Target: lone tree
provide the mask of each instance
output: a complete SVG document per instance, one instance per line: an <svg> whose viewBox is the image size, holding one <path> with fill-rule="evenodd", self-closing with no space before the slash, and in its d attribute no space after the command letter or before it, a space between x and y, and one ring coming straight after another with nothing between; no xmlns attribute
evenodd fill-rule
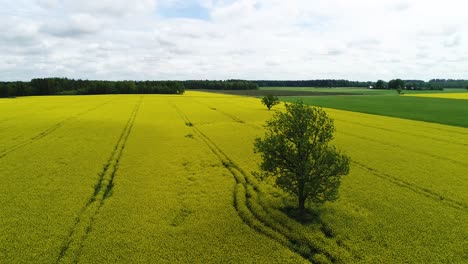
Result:
<svg viewBox="0 0 468 264"><path fill-rule="evenodd" d="M375 85L375 88L378 89L385 89L385 82L382 80L378 80Z"/></svg>
<svg viewBox="0 0 468 264"><path fill-rule="evenodd" d="M404 89L405 85L405 81L404 81L400 79L395 79L390 81L389 80L388 87L390 89L398 89L399 86L402 89Z"/></svg>
<svg viewBox="0 0 468 264"><path fill-rule="evenodd" d="M330 145L335 130L333 121L322 108L308 106L300 102L286 105L286 112L276 112L272 119L265 124L266 132L264 139L256 138L254 145L254 153L261 153L260 174L260 179L265 180L272 177L277 187L297 197L299 214L302 219L305 215L305 203L307 199L316 204L321 204L327 201L332 201L337 199L341 176L349 174L349 157L339 152L335 147Z"/></svg>
<svg viewBox="0 0 468 264"><path fill-rule="evenodd" d="M268 109L269 110L275 105L279 104L280 103L278 97L270 94L265 96L262 99L262 104L264 104Z"/></svg>
<svg viewBox="0 0 468 264"><path fill-rule="evenodd" d="M401 86L397 86L396 90L398 94L402 94L402 90Z"/></svg>

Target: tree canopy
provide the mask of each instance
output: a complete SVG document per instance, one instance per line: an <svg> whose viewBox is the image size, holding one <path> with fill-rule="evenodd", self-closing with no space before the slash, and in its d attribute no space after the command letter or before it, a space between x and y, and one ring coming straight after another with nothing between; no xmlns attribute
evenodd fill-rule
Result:
<svg viewBox="0 0 468 264"><path fill-rule="evenodd" d="M277 96L275 96L270 94L265 96L262 99L262 104L264 104L268 109L269 110L275 105L279 104L280 102Z"/></svg>
<svg viewBox="0 0 468 264"><path fill-rule="evenodd" d="M330 145L335 130L333 121L322 108L308 106L300 102L286 105L286 112L276 112L272 119L265 124L266 133L264 138L256 138L254 145L254 151L261 154L260 173L260 179L273 178L277 187L298 198L298 207L300 215L305 215L305 204L306 200L319 204L337 199L341 176L349 174L349 158L337 150L334 146Z"/></svg>
<svg viewBox="0 0 468 264"><path fill-rule="evenodd" d="M375 89L385 89L385 82L382 80L378 80L375 85Z"/></svg>
<svg viewBox="0 0 468 264"><path fill-rule="evenodd" d="M390 80L388 84L388 88L391 89L398 89L398 86L400 89L404 89L405 87L405 81L404 81L400 79L392 79L394 80Z"/></svg>

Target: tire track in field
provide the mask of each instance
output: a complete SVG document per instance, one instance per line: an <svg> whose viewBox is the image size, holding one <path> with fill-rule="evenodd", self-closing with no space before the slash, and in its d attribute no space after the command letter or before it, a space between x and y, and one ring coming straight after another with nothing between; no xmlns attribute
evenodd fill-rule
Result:
<svg viewBox="0 0 468 264"><path fill-rule="evenodd" d="M448 198L429 189L411 183L397 178L386 173L378 171L361 163L351 161L355 164L377 176L383 179L385 179L397 185L411 190L416 193L423 195L426 197L433 199L453 208L463 210L468 208L468 204L458 201L454 199ZM468 166L468 164L453 159L442 157L432 154L414 150L410 151L433 158L440 159L448 160L453 163L466 167ZM401 146L396 145L381 141L376 140L346 132L339 132L341 133L350 136L359 138L367 141L374 142L388 146L396 148L401 148ZM337 120L350 123L383 130L394 132L398 132L393 130L379 127L375 126L368 126L360 123L344 120L337 119ZM438 141L450 143L450 141L440 140ZM467 145L462 143L457 143L451 142L454 144ZM257 127L255 128L261 129ZM432 137L429 138L433 139Z"/></svg>
<svg viewBox="0 0 468 264"><path fill-rule="evenodd" d="M201 102L197 100L194 100L195 102L208 108L214 111L216 111L225 116L229 118L238 123L239 123L252 127L256 129L260 129L262 128L254 124L248 123L234 115L231 114L217 108L211 106L207 104Z"/></svg>
<svg viewBox="0 0 468 264"><path fill-rule="evenodd" d="M88 109L77 114L67 118L57 123L43 131L37 134L32 137L21 142L6 148L2 150L0 150L0 159L6 156L12 152L23 147L28 145L47 136L66 124L67 123L81 116L97 109L111 102L112 100L112 99L108 101Z"/></svg>
<svg viewBox="0 0 468 264"><path fill-rule="evenodd" d="M89 234L92 230L93 224L100 209L104 204L106 199L107 199L111 196L114 185L115 176L118 169L119 162L125 148L129 136L131 132L143 98L142 96L136 104L115 146L110 156L99 175L98 181L96 182L93 193L83 208L79 211L74 223L66 239L62 245L61 249L57 258L56 263L77 263L80 256L86 240Z"/></svg>
<svg viewBox="0 0 468 264"><path fill-rule="evenodd" d="M211 109L217 111L226 116L239 123L242 123L250 126L256 129L261 129L263 128L253 124L247 123L234 115L228 113L195 100L199 104L206 106ZM358 122L348 121L350 120L340 119L334 118L335 120L346 123L353 124L385 131L399 133L403 133L396 130L389 129L377 126L367 125ZM413 133L404 132L405 134L415 136L429 138L429 139L445 143L464 146L468 146L468 144L459 142L455 142L428 136L424 136ZM346 134L350 136L358 137L365 140L378 142L378 143L387 145L388 146L396 147L400 148L400 146L393 144L388 143L381 141L376 141L375 139L371 139L353 134L340 131L339 133ZM442 158L442 157L424 152L420 152L415 150L410 150L416 153L426 155L435 158ZM451 133L456 133L464 135L468 135L468 133L466 133L437 128L429 128L433 129L450 132ZM468 165L468 164L455 160L449 158L443 157L446 161L447 159L455 163L463 165Z"/></svg>
<svg viewBox="0 0 468 264"><path fill-rule="evenodd" d="M248 191L244 194L249 198L253 196L259 197L257 203L252 203L250 198L247 202L248 208L262 223L262 224L269 223L267 226L277 231L287 234L290 240L295 243L291 246L297 250L292 250L297 253L301 251L301 246L309 247L311 251L316 253L320 251L319 249L324 247L314 243L314 239L301 234L300 236L288 234L290 232L298 228L303 228L300 223L294 220L291 222L292 219L281 211L269 207L266 203L261 201L262 196L257 184L249 181L247 174L236 165L237 169L241 171L248 184L245 188ZM340 248L338 251L342 249L351 254L350 258L356 261L361 258L358 253L353 251L338 240L333 240ZM320 231L325 237L334 239L334 236L325 222L319 221L320 226ZM326 252L321 252L332 262L349 262L349 255L347 261L342 261ZM221 113L235 121L240 119L231 114L221 111ZM262 130L262 127L244 122L238 122L247 125L257 130ZM311 256L310 252L302 253L298 253L309 260ZM229 164L235 164L222 150L218 148L225 157L229 160ZM273 215L273 219L270 219L264 215L259 214L259 210L260 212ZM209 105L196 101L198 103L208 107L213 110L217 110ZM214 142L210 140L212 144L216 145ZM305 246L304 241L308 240ZM225 166L225 161L221 163ZM249 224L242 219L244 223Z"/></svg>
<svg viewBox="0 0 468 264"><path fill-rule="evenodd" d="M423 126L423 127L436 130L441 131L447 132L455 134L464 135L468 135L468 133L466 132L456 131L448 129L438 128ZM466 128L464 127L463 127L451 125L452 126L459 128ZM444 125L448 126L450 125L444 124L434 123L440 125ZM425 122L427 121L422 121Z"/></svg>
<svg viewBox="0 0 468 264"><path fill-rule="evenodd" d="M466 129L466 127L459 126L453 125L444 124L431 122L422 120L418 120L406 119L405 120L422 122L417 126L421 127L434 130L452 133L455 134L464 135L468 135L468 132L465 132L453 130L445 128L438 128L430 126L424 125L425 124L431 124L440 125L457 128L464 129ZM398 117L394 117L392 118L396 118Z"/></svg>
<svg viewBox="0 0 468 264"><path fill-rule="evenodd" d="M10 118L4 118L0 120L0 125L5 122L6 122L10 120ZM1 128L1 130L7 129L5 128Z"/></svg>
<svg viewBox="0 0 468 264"><path fill-rule="evenodd" d="M364 127L376 129L400 134L409 135L413 136L426 138L444 143L446 143L463 146L468 146L468 144L464 143L451 141L443 139L433 137L425 135L418 134L405 131L399 131L382 127L371 125L367 125L359 122L355 122L343 119L340 119L334 118L335 120L346 123L351 124L362 126Z"/></svg>
<svg viewBox="0 0 468 264"><path fill-rule="evenodd" d="M421 187L415 184L402 180L387 173L379 171L364 164L353 160L350 162L361 168L380 178L388 181L396 185L410 190L416 193L432 199L446 205L456 209L463 210L468 209L468 204L449 198L448 198L429 189Z"/></svg>
<svg viewBox="0 0 468 264"><path fill-rule="evenodd" d="M176 105L172 105L186 124L193 124L190 126L196 134L219 160L224 167L231 173L236 182L233 195L233 205L235 210L244 223L256 231L270 238L287 247L307 260L313 262L312 259L315 254L322 254L331 262L342 262L330 252L324 252L323 249L312 241L308 240L305 234L294 233L294 227L284 222L285 218L291 221L287 215L280 219L268 216L268 212L274 210L266 207L265 204L255 200L254 197L258 197L258 186L250 180L246 173L216 144L190 121L186 114L179 109Z"/></svg>
<svg viewBox="0 0 468 264"><path fill-rule="evenodd" d="M376 143L389 147L401 149L403 147L396 144L388 143L381 140L377 140L374 138L369 138L364 136L358 135L352 133L340 131L339 134L341 134L367 141ZM432 158L439 160L445 160L458 165L468 168L468 164L448 157L445 157L424 152L412 149L407 149L408 152L412 152L415 153Z"/></svg>
<svg viewBox="0 0 468 264"><path fill-rule="evenodd" d="M1 128L0 126L0 132L4 131L8 129L8 127Z"/></svg>

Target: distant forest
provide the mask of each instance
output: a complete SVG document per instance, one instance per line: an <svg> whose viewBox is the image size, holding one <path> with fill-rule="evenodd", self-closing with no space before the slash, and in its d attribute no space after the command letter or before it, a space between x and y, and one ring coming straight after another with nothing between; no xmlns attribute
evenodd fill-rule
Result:
<svg viewBox="0 0 468 264"><path fill-rule="evenodd" d="M434 88L468 88L468 80L464 80L460 79L459 80L451 79L432 79L428 82L427 82L419 80L405 80L407 86L410 86L416 88L425 88L429 89Z"/></svg>
<svg viewBox="0 0 468 264"><path fill-rule="evenodd" d="M262 87L364 87L375 86L376 82L372 82L368 81L364 82L344 80L328 79L323 80L264 80L252 81ZM468 80L440 79L432 79L428 82L421 80L404 80L407 87L412 87L416 89L446 88L468 88Z"/></svg>
<svg viewBox="0 0 468 264"><path fill-rule="evenodd" d="M220 81L198 80L190 80L186 81L181 81L186 89L196 89L219 90L256 90L259 86L255 82L242 80L232 80Z"/></svg>
<svg viewBox="0 0 468 264"><path fill-rule="evenodd" d="M205 89L228 90L239 90L258 89L258 85L252 82L240 80L212 81L117 81L78 80L63 78L44 78L40 79L33 79L29 82L0 82L0 97L30 96L33 95L85 95L108 94L183 94L186 89Z"/></svg>
<svg viewBox="0 0 468 264"><path fill-rule="evenodd" d="M186 89L219 90L255 90L259 87L365 87L374 86L374 88L389 89L388 83L383 81L373 82L364 82L332 79L316 80L257 80L253 81L239 80L198 80L176 81L113 81L91 80L77 80L65 78L37 78L27 82L16 81L14 82L0 82L0 97L30 96L33 95L82 95L105 94L183 94ZM468 80L438 79L433 79L427 82L420 80L403 80L407 89L433 89L456 88L468 88Z"/></svg>
<svg viewBox="0 0 468 264"><path fill-rule="evenodd" d="M364 82L344 80L328 79L322 80L258 80L253 82L257 84L261 87L367 87L373 84L375 82Z"/></svg>

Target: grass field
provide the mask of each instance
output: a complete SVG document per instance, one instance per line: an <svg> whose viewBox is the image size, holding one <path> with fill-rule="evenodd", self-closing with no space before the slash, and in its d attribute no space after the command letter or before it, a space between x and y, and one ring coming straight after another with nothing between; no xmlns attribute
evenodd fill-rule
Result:
<svg viewBox="0 0 468 264"><path fill-rule="evenodd" d="M381 90L362 88L355 88L351 87L345 88L326 88L304 87L261 87L257 90L195 90L197 91L224 94L245 96L258 97L262 97L266 95L274 95L280 97L316 96L336 96L340 95L342 96L346 95L353 96L359 95L386 96L399 96L395 90ZM421 95L438 93L443 94L448 94L464 92L466 90L460 89L446 89L443 91L429 91L405 90L404 93L408 95Z"/></svg>
<svg viewBox="0 0 468 264"><path fill-rule="evenodd" d="M267 91L289 91L306 92L329 93L342 93L356 95L398 95L395 90L390 90L370 89L366 88L346 87L322 88L324 87L261 87L260 90ZM455 88L447 88L442 91L434 90L404 90L403 92L406 94L428 94L439 93L444 94L465 92L465 89Z"/></svg>
<svg viewBox="0 0 468 264"><path fill-rule="evenodd" d="M468 258L468 181L466 157L468 153L468 129L437 124L330 109L328 113L335 119L337 130L335 144L352 158L351 173L343 179L340 199L314 211L320 216L303 226L287 216L284 211L292 202L284 194L256 181L251 174L259 160L252 150L254 138L263 135L263 123L273 114L254 98L195 92L181 96L148 95L35 97L0 99L0 259L6 263L109 263L231 262L236 263L303 263L309 261L320 263L464 263ZM418 100L443 100L445 99L407 98Z"/></svg>
<svg viewBox="0 0 468 264"><path fill-rule="evenodd" d="M362 88L346 87L327 88L317 87L260 87L260 90L269 91L288 91L309 92L332 93L342 93L354 95L393 95L397 92L390 90L382 90Z"/></svg>
<svg viewBox="0 0 468 264"><path fill-rule="evenodd" d="M423 97L419 96L369 96L332 96L310 97L281 97L282 101L292 102L301 100L308 104L313 105L344 110L402 118L421 121L431 122L455 126L468 127L468 100L456 100L444 98L432 98L433 96ZM458 93L452 95L460 96ZM450 94L444 95L449 96Z"/></svg>

